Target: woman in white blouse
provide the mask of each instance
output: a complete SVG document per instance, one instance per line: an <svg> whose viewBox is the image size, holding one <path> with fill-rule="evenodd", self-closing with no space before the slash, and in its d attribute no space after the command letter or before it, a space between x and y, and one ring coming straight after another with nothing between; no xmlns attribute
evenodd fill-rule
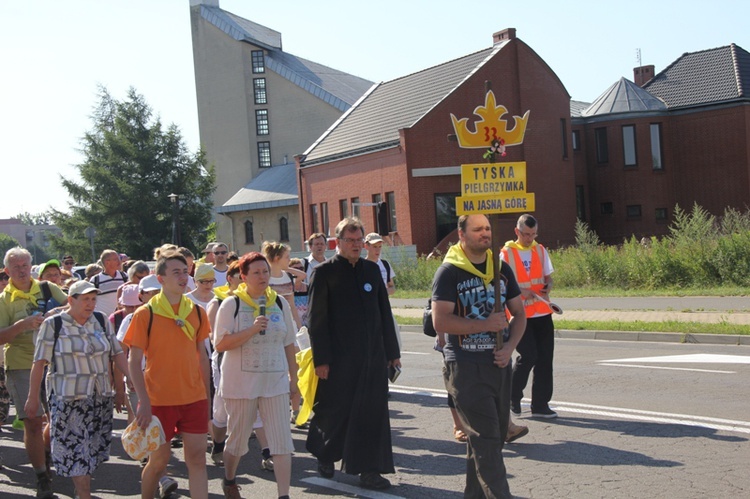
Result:
<svg viewBox="0 0 750 499"><path fill-rule="evenodd" d="M291 475L291 455L294 449L289 422L289 407L290 393L298 394L294 343L296 334L292 314L292 306L269 287L270 267L265 257L257 252L251 252L240 258L240 274L245 285L235 290L234 297L223 300L217 313L214 339L216 351L225 352L222 360L219 392L226 405L228 436L224 452L225 476L222 487L226 497L240 497L236 480L236 471L240 458L248 452L248 442L258 410L263 422L273 460L279 498L288 497Z"/></svg>

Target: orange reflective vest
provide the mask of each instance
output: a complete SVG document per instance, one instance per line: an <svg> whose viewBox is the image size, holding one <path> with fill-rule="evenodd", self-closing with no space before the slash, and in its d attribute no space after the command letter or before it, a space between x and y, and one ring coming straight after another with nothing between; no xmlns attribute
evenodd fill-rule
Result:
<svg viewBox="0 0 750 499"><path fill-rule="evenodd" d="M509 265L513 271L521 290L530 290L540 295L546 282L543 274L544 248L540 243L531 248L531 260L530 271L527 272L521 258L519 250L506 246L501 250L504 259ZM527 318L531 318L535 316L551 314L552 310L547 304L535 296L533 296L529 299L523 301Z"/></svg>

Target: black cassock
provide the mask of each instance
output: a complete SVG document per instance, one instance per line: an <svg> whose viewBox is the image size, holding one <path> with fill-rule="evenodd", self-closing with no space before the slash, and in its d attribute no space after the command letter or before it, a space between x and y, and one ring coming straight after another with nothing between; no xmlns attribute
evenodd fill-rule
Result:
<svg viewBox="0 0 750 499"><path fill-rule="evenodd" d="M314 268L309 291L308 327L315 366L330 365L328 380L319 380L306 446L308 450L319 459L330 462L342 460L342 470L352 475L364 472L394 473L388 406L387 361L400 357L399 349L386 288L377 264L361 259L353 266L343 257L337 255Z"/></svg>

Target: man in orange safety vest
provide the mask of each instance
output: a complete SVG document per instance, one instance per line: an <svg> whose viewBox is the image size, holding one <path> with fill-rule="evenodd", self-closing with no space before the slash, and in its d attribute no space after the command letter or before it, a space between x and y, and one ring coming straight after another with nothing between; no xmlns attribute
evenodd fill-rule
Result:
<svg viewBox="0 0 750 499"><path fill-rule="evenodd" d="M511 395L511 412L516 415L521 415L521 400L530 374L533 369L534 375L531 393L531 413L533 417L550 418L557 418L557 413L549 407L553 389L554 326L551 315L552 311L548 303L552 282L553 267L547 249L535 241L538 234L538 222L530 213L519 216L515 230L516 240L507 242L501 251L502 259L508 263L513 270L520 288L527 319L527 323L525 333L516 348L518 354L513 369Z"/></svg>

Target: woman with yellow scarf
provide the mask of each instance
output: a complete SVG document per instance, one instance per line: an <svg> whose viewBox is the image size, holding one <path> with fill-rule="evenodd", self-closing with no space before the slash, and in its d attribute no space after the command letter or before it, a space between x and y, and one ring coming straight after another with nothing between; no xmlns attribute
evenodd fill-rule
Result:
<svg viewBox="0 0 750 499"><path fill-rule="evenodd" d="M288 497L291 475L291 454L294 449L289 422L289 395L298 391L294 344L296 333L291 311L291 305L269 288L270 267L265 257L257 252L251 252L240 258L240 273L245 287L240 286L234 293L235 299L225 299L219 308L216 319L214 338L216 350L224 353L221 365L221 379L218 392L224 401L228 417L228 436L224 450L225 476L222 487L226 497L240 497L236 479L236 471L240 458L248 452L248 442L258 410L261 416L273 458L279 498Z"/></svg>

